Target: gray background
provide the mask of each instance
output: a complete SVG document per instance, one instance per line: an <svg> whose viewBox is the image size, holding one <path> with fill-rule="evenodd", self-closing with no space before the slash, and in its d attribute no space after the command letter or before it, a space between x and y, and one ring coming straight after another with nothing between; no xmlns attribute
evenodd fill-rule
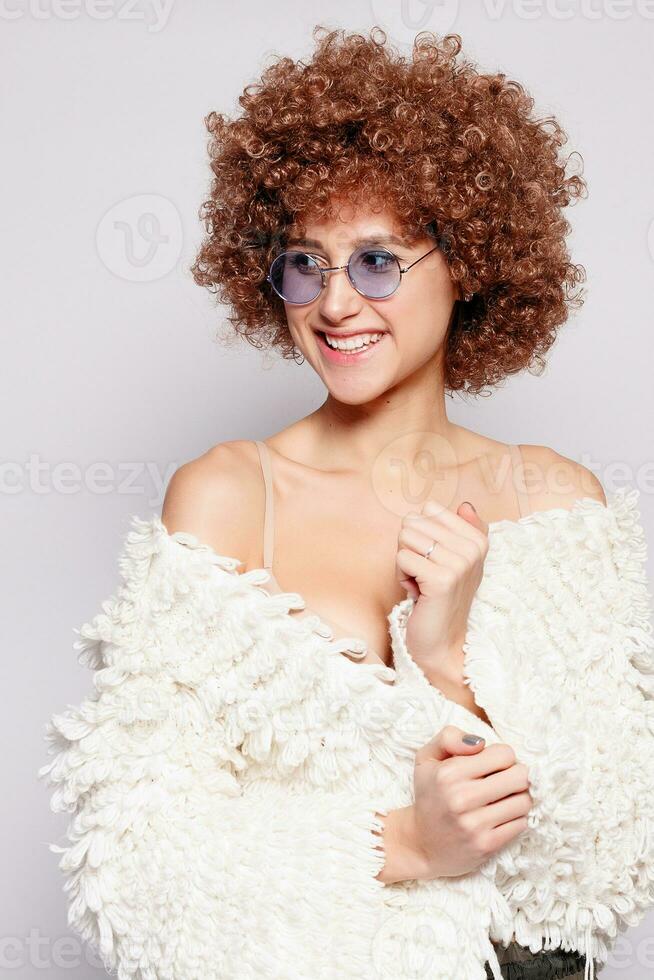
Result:
<svg viewBox="0 0 654 980"><path fill-rule="evenodd" d="M47 788L34 777L44 760L44 720L89 691L90 673L74 660L72 628L87 621L116 586L116 556L131 515L159 514L166 483L176 466L223 439L266 437L319 405L325 394L313 371L242 346L215 342L223 317L187 272L202 232L196 213L209 181L203 116L212 108L233 113L237 97L273 54L310 55L315 23L366 31L376 22L403 46L422 28L461 33L465 51L485 70L503 70L533 93L540 115L555 114L584 158L590 196L570 210L572 257L588 271L586 306L563 328L543 377L519 376L489 398L451 401L451 418L500 440L546 444L594 469L608 493L625 482L639 489L642 518L650 543L654 532L652 433L651 295L654 252L651 95L654 82L654 3L601 0L442 3L277 1L235 5L208 0L95 4L90 0L6 0L0 7L4 179L2 183L3 350L0 395L3 424L1 499L5 616L2 739L5 752L0 973L18 977L86 978L104 974L67 926L61 874L46 843L60 838L66 817L49 814ZM654 914L622 937L603 977L644 980L654 965Z"/></svg>

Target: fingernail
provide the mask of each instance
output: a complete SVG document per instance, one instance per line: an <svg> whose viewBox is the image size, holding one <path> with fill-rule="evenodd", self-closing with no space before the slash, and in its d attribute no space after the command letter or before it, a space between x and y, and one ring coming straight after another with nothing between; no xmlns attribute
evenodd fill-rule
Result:
<svg viewBox="0 0 654 980"><path fill-rule="evenodd" d="M466 744L471 745L476 745L486 740L484 738L468 733L467 733L462 737L462 741Z"/></svg>
<svg viewBox="0 0 654 980"><path fill-rule="evenodd" d="M476 509L472 503L468 501L464 501L464 503L467 503L470 508L477 514Z"/></svg>

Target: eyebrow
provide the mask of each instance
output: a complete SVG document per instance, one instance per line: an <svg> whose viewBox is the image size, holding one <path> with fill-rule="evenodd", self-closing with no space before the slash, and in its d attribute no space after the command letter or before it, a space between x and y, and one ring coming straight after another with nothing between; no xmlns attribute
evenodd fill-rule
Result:
<svg viewBox="0 0 654 980"><path fill-rule="evenodd" d="M407 241L392 234L385 233L373 234L355 239L350 244L353 249L365 244L393 244L405 247L409 247ZM302 245L314 248L322 249L323 245L320 241L312 238L292 237L287 240L287 245Z"/></svg>

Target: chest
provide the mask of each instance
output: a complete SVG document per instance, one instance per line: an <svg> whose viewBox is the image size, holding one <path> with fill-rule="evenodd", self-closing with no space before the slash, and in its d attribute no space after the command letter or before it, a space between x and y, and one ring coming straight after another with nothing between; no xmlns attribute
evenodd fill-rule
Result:
<svg viewBox="0 0 654 980"><path fill-rule="evenodd" d="M274 591L298 592L307 604L302 613L318 615L331 629L334 636L354 636L365 640L368 648L363 662L380 663L393 667L392 651L387 618L393 607L407 595L395 576L395 558L399 525L390 528L366 525L345 519L337 523L329 522L330 534L324 535L324 522L310 527L290 529L285 546L276 548L271 586ZM311 546L312 541L316 542L315 550Z"/></svg>
<svg viewBox="0 0 654 980"><path fill-rule="evenodd" d="M297 472L289 466L279 466L277 457L272 455L275 465L268 475L264 512L265 524L250 542L248 567L266 567L271 575L270 592L297 592L305 602L304 610L294 612L296 616L314 614L338 637L352 636L364 641L367 648L363 662L394 666L387 618L394 606L406 597L406 591L399 583L396 560L403 517L409 511L419 512L426 498L434 496L434 487L423 482L417 487L405 479L381 477L374 466L369 476ZM456 487L452 486L447 505L456 509L460 494L475 489L474 499L481 500L477 478L470 474Z"/></svg>

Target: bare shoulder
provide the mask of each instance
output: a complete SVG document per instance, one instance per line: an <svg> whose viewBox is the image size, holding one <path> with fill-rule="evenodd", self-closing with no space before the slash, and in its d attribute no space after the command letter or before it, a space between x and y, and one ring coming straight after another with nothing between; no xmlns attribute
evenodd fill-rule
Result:
<svg viewBox="0 0 654 980"><path fill-rule="evenodd" d="M252 544L252 534L257 525L252 516L262 507L263 493L261 471L255 444L248 440L233 440L217 444L198 457L183 464L174 472L168 484L162 510L161 520L169 533L180 531L191 533L218 553L245 561Z"/></svg>
<svg viewBox="0 0 654 980"><path fill-rule="evenodd" d="M525 489L529 498L531 512L559 508L570 509L576 501L582 498L590 498L606 505L606 496L601 483L594 473L582 464L560 454L550 447L541 445L521 444L520 449L522 453Z"/></svg>

